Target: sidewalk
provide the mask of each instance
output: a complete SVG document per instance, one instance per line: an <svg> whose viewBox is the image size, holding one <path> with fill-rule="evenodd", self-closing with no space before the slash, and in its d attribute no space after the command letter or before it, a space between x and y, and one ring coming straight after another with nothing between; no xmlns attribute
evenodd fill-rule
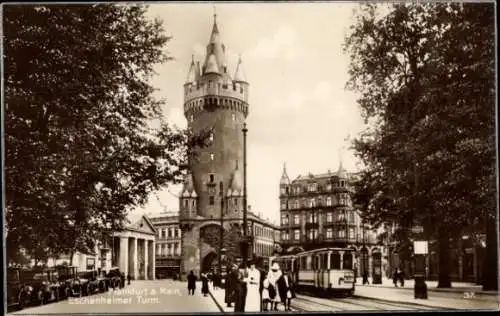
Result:
<svg viewBox="0 0 500 316"><path fill-rule="evenodd" d="M369 286L357 285L354 295L360 298L386 302L404 303L409 305L443 309L466 309L489 310L499 310L500 306L498 297L491 295L485 295L483 296L472 294L465 295L463 290L468 288L462 288L462 292L442 292L428 291L428 299L415 299L414 296L413 288L407 287L405 281L405 289L382 286Z"/></svg>
<svg viewBox="0 0 500 316"><path fill-rule="evenodd" d="M427 284L428 292L450 292L463 294L464 292L474 293L474 295L485 295L498 296L498 292L494 291L486 291L482 290L482 286L474 283L462 282L452 282L452 288L437 288L438 281L434 281L426 280L425 283ZM396 289L405 290L409 290L413 291L414 285L414 279L406 280L404 282L404 287L400 287L399 281L397 289L394 285L392 279L386 278L382 278L382 284L372 284L372 278L369 278L369 285L362 285L362 278L358 276L357 280L356 287L380 287Z"/></svg>
<svg viewBox="0 0 500 316"><path fill-rule="evenodd" d="M220 288L214 289L212 283L209 283L209 292L215 303L224 313L233 313L234 311L234 302L232 305L233 307L228 307L225 303L225 290L224 288Z"/></svg>

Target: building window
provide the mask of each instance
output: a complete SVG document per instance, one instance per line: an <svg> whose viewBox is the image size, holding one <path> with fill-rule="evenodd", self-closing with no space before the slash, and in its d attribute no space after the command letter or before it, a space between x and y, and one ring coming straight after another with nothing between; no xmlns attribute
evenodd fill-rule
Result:
<svg viewBox="0 0 500 316"><path fill-rule="evenodd" d="M210 196L209 199L209 203L210 205L214 205L214 196Z"/></svg>
<svg viewBox="0 0 500 316"><path fill-rule="evenodd" d="M289 236L288 232L283 232L282 236L283 240L289 240Z"/></svg>
<svg viewBox="0 0 500 316"><path fill-rule="evenodd" d="M333 230L332 228L328 228L326 232L326 238L328 239L332 239L333 235Z"/></svg>
<svg viewBox="0 0 500 316"><path fill-rule="evenodd" d="M214 181L214 175L212 174L209 175L210 183L213 183Z"/></svg>
<svg viewBox="0 0 500 316"><path fill-rule="evenodd" d="M326 189L327 187L327 191L331 191L332 190L332 186L329 182L329 184L327 184Z"/></svg>
<svg viewBox="0 0 500 316"><path fill-rule="evenodd" d="M288 225L289 221L288 215L282 215L282 225Z"/></svg>
<svg viewBox="0 0 500 316"><path fill-rule="evenodd" d="M338 232L338 236L341 238L345 238L345 231L344 229L340 229Z"/></svg>
<svg viewBox="0 0 500 316"><path fill-rule="evenodd" d="M295 225L299 225L300 223L300 218L298 214L295 214L294 217L294 223Z"/></svg>
<svg viewBox="0 0 500 316"><path fill-rule="evenodd" d="M300 208L300 204L298 200L296 200L295 203L295 208L298 209Z"/></svg>
<svg viewBox="0 0 500 316"><path fill-rule="evenodd" d="M332 201L331 197L327 197L326 204L326 206L330 207L331 205L332 207Z"/></svg>
<svg viewBox="0 0 500 316"><path fill-rule="evenodd" d="M295 229L294 232L294 240L300 240L300 231L299 229Z"/></svg>
<svg viewBox="0 0 500 316"><path fill-rule="evenodd" d="M210 153L210 158L212 162L214 159L214 154L212 153Z"/></svg>
<svg viewBox="0 0 500 316"><path fill-rule="evenodd" d="M339 214L338 212L338 221L343 221L345 220L345 216L344 212L340 212Z"/></svg>
<svg viewBox="0 0 500 316"><path fill-rule="evenodd" d="M192 207L195 207L195 200L192 200Z"/></svg>
<svg viewBox="0 0 500 316"><path fill-rule="evenodd" d="M333 217L331 212L328 212L326 215L326 219L327 223L331 223L333 221Z"/></svg>
<svg viewBox="0 0 500 316"><path fill-rule="evenodd" d="M316 207L316 201L313 197L310 201L310 207L312 208Z"/></svg>
<svg viewBox="0 0 500 316"><path fill-rule="evenodd" d="M280 190L282 195L284 195L286 191L285 188L282 187L281 190Z"/></svg>
<svg viewBox="0 0 500 316"><path fill-rule="evenodd" d="M186 198L184 201L184 207L187 208L188 206L188 201Z"/></svg>
<svg viewBox="0 0 500 316"><path fill-rule="evenodd" d="M214 141L214 135L213 131L211 131L209 137L210 144L211 143L215 142Z"/></svg>
<svg viewBox="0 0 500 316"><path fill-rule="evenodd" d="M309 239L311 240L315 240L317 238L318 234L318 230L316 229L310 229L308 232Z"/></svg>
<svg viewBox="0 0 500 316"><path fill-rule="evenodd" d="M340 187L344 187L345 186L345 182L346 181L342 180L340 182Z"/></svg>
<svg viewBox="0 0 500 316"><path fill-rule="evenodd" d="M286 209L286 202L287 201L283 200L281 202L281 209Z"/></svg>
<svg viewBox="0 0 500 316"><path fill-rule="evenodd" d="M354 239L354 228L349 228L349 239Z"/></svg>
<svg viewBox="0 0 500 316"><path fill-rule="evenodd" d="M349 221L350 223L354 223L355 221L354 217L354 213L353 212L349 212Z"/></svg>
<svg viewBox="0 0 500 316"><path fill-rule="evenodd" d="M191 115L189 117L189 122L192 123L194 119L194 117L195 116Z"/></svg>

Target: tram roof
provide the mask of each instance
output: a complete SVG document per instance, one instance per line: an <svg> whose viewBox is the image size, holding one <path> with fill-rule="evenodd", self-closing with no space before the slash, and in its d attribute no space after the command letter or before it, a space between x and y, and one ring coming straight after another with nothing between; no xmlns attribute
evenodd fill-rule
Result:
<svg viewBox="0 0 500 316"><path fill-rule="evenodd" d="M297 254L298 257L299 256L317 253L320 252L339 251L354 251L353 249L349 248L331 247L326 247L328 248L323 248L306 251Z"/></svg>

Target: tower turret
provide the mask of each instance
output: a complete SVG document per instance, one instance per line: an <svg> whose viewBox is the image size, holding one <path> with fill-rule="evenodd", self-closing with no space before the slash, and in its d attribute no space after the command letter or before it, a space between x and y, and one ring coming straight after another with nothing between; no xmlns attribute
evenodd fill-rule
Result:
<svg viewBox="0 0 500 316"><path fill-rule="evenodd" d="M193 176L191 172L188 172L186 175L182 191L181 190L180 204L179 208L181 217L184 218L191 218L196 217L197 211L197 199L198 195L196 193L194 186Z"/></svg>
<svg viewBox="0 0 500 316"><path fill-rule="evenodd" d="M288 194L288 187L290 183L289 177L288 177L286 169L286 162L285 164L284 162L282 175L280 181L280 195L283 196Z"/></svg>

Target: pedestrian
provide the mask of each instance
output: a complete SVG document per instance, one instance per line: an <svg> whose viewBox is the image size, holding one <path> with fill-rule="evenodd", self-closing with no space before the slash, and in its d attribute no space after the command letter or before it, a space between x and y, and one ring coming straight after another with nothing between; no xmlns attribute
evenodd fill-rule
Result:
<svg viewBox="0 0 500 316"><path fill-rule="evenodd" d="M208 296L207 295L209 291L208 284L208 281L209 283L207 275L204 273L202 273L201 277L202 287L201 291L204 296Z"/></svg>
<svg viewBox="0 0 500 316"><path fill-rule="evenodd" d="M403 286L404 288L404 274L403 270L399 270L399 274L398 277L402 288Z"/></svg>
<svg viewBox="0 0 500 316"><path fill-rule="evenodd" d="M197 278L194 274L192 270L191 269L190 273L187 278L188 291L188 295L194 295L196 287L196 282Z"/></svg>
<svg viewBox="0 0 500 316"><path fill-rule="evenodd" d="M256 268L255 261L251 260L250 263L250 268L248 269L247 276L244 280L247 289L246 293L245 306L245 312L261 312L260 287L260 271Z"/></svg>
<svg viewBox="0 0 500 316"><path fill-rule="evenodd" d="M368 278L368 273L369 272L365 271L363 273L363 285L368 284L370 284Z"/></svg>
<svg viewBox="0 0 500 316"><path fill-rule="evenodd" d="M246 285L243 281L246 276L246 266L242 263L237 271L237 277L234 284L234 297L235 305L234 312L245 312Z"/></svg>
<svg viewBox="0 0 500 316"><path fill-rule="evenodd" d="M394 271L393 276L393 282L395 287L398 287L397 283L398 279L398 270L400 269L396 268Z"/></svg>
<svg viewBox="0 0 500 316"><path fill-rule="evenodd" d="M269 282L268 289L269 294L270 304L269 310L273 310L277 311L278 309L277 308L278 304L282 301L277 287L277 283L278 279L282 276L282 272L279 266L276 262L274 262L271 267L271 269L268 274L267 278Z"/></svg>
<svg viewBox="0 0 500 316"><path fill-rule="evenodd" d="M233 264L230 268L229 271L226 276L225 289L225 302L227 307L232 307L232 303L236 302L235 301L235 285L237 281L238 276L237 265Z"/></svg>
<svg viewBox="0 0 500 316"><path fill-rule="evenodd" d="M259 291L260 297L261 307L261 311L265 310L264 309L264 302L263 298L264 286L264 281L266 278L267 274L264 269L263 269L259 267L258 269L260 273Z"/></svg>
<svg viewBox="0 0 500 316"><path fill-rule="evenodd" d="M295 296L294 285L290 276L290 272L288 271L283 271L282 277L277 281L277 283L281 298L284 305L286 311L291 311L291 306L290 308L291 300L291 299L295 298Z"/></svg>
<svg viewBox="0 0 500 316"><path fill-rule="evenodd" d="M131 278L130 274L127 275L128 285L132 284L131 283Z"/></svg>

